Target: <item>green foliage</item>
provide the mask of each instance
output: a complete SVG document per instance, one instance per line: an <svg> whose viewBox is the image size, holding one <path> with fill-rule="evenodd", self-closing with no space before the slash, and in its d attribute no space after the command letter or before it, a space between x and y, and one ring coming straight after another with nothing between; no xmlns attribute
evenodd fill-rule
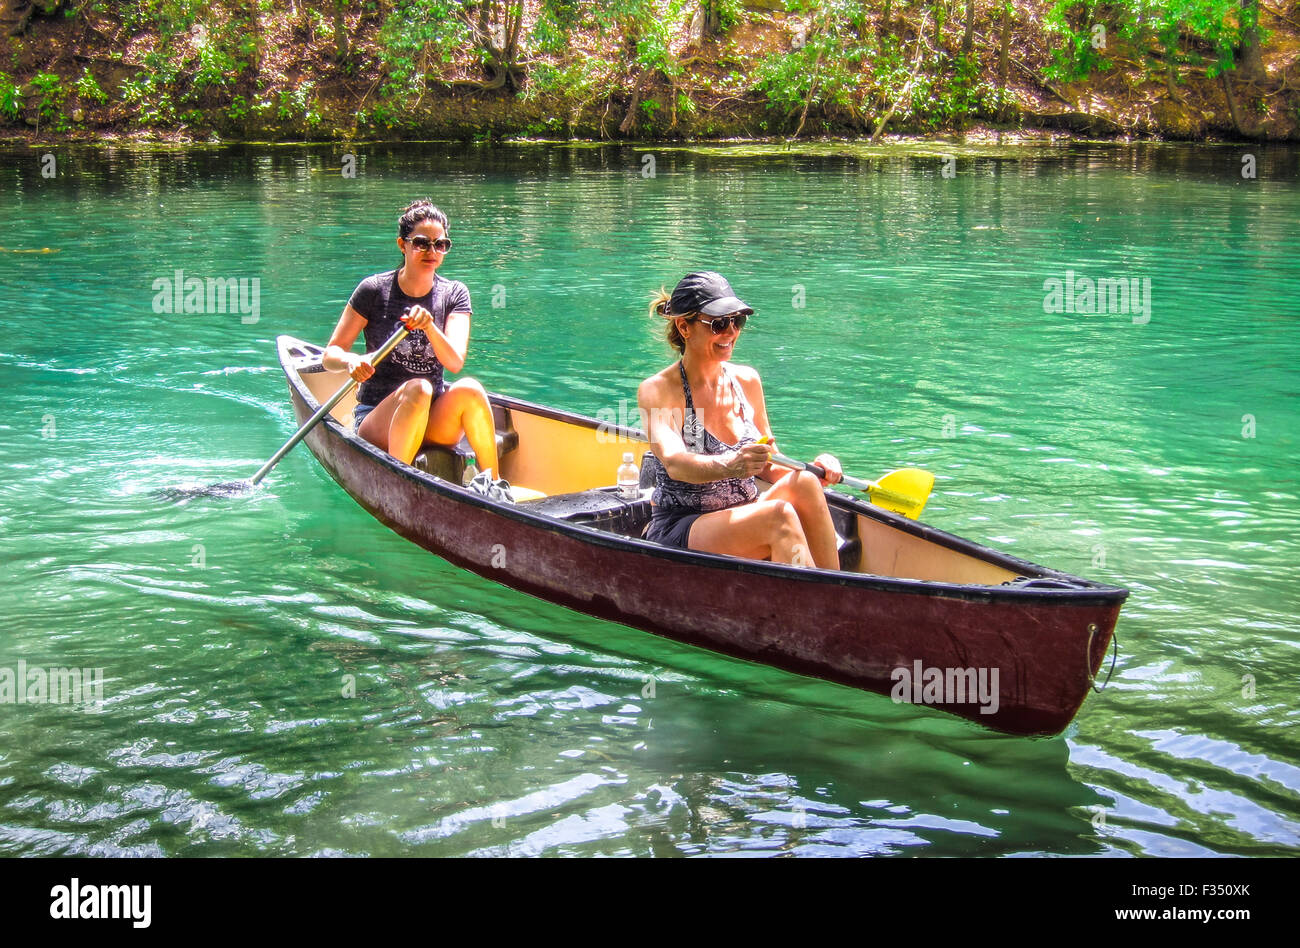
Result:
<svg viewBox="0 0 1300 948"><path fill-rule="evenodd" d="M534 24L529 37L532 44L539 52L554 56L561 56L568 48L570 29L550 11L551 3L544 4Z"/></svg>
<svg viewBox="0 0 1300 948"><path fill-rule="evenodd" d="M385 18L379 34L380 56L388 77L382 90L386 96L399 97L422 92L433 68L451 61L454 53L472 42L472 34L464 18L468 13L468 2L464 0L399 0Z"/></svg>
<svg viewBox="0 0 1300 948"><path fill-rule="evenodd" d="M1180 63L1206 65L1209 77L1234 67L1234 49L1241 43L1240 0L1123 0L1106 4L1092 0L1058 0L1047 12L1046 31L1060 38L1061 45L1053 50L1053 62L1046 72L1049 79L1072 82L1111 68L1115 37L1119 37L1145 57L1150 68L1174 73Z"/></svg>
<svg viewBox="0 0 1300 948"><path fill-rule="evenodd" d="M724 33L736 26L744 16L744 0L705 0L704 4L716 18L718 30Z"/></svg>
<svg viewBox="0 0 1300 948"><path fill-rule="evenodd" d="M786 52L770 54L759 63L754 73L754 87L765 94L772 104L790 113L806 104L819 107L836 106L852 110L857 108L867 81L861 66L880 55L863 4L849 0L790 0L790 10L811 16L813 26L803 47Z"/></svg>
<svg viewBox="0 0 1300 948"><path fill-rule="evenodd" d="M580 0L542 0L539 12L539 19L549 19L553 24L566 31L570 31L580 26L584 22L583 7L591 4L585 4Z"/></svg>
<svg viewBox="0 0 1300 948"><path fill-rule="evenodd" d="M681 68L669 47L670 37L666 25L660 22L649 27L638 41L635 60L643 69L658 71L671 80L681 74Z"/></svg>
<svg viewBox="0 0 1300 948"><path fill-rule="evenodd" d="M233 86L247 65L242 57L250 52L244 48L244 41L239 43L238 50L241 55L237 55L222 44L217 36L209 34L197 42L197 64L193 71L191 88L192 94L197 95L209 88L227 89Z"/></svg>
<svg viewBox="0 0 1300 948"><path fill-rule="evenodd" d="M996 90L981 78L976 58L928 52L914 78L912 74L916 48L913 40L887 35L878 38L874 23L866 17L863 4L849 0L791 0L811 22L805 46L765 57L754 71L754 87L766 96L770 104L790 117L808 107L809 112L865 129L873 128L879 117L896 104L899 121L927 130L963 125L973 116L993 114L996 104Z"/></svg>
<svg viewBox="0 0 1300 948"><path fill-rule="evenodd" d="M892 0L890 30L880 30L882 4L857 0L786 0L787 9L808 25L805 45L755 61L727 49L688 76L678 58L685 27L700 10L710 31L727 32L746 18L745 0L535 0L527 4L531 26L505 64L497 61L483 35L508 22L522 0L320 0L297 5L294 20L337 47L330 67L380 80L355 116L357 126L391 128L410 123L429 84L480 58L499 81L509 69L507 80L527 100L552 106L536 124L539 134L574 121L588 108L619 121L606 105L621 100L638 84L636 119L654 124L689 115L705 134L714 117L701 115L689 89L701 88L728 98L760 91L773 109L761 126L789 132L806 108L821 128L870 130L890 109L900 125L926 130L964 125L970 118L996 114L996 94L982 78L975 58L950 53L955 22L937 43L936 19L964 16L963 5L949 0ZM314 128L323 122L312 82L286 87L271 49L262 55L270 19L285 17L288 5L264 0L80 0L65 7L69 15L93 14L115 20L142 41L106 55L118 62L139 63L137 49L148 49L142 67L120 87L121 100L144 127L201 122L200 107L240 123L252 118ZM1047 78L1063 82L1083 80L1135 58L1170 85L1197 66L1212 78L1233 65L1254 9L1236 0L1034 0L1053 42ZM0 121L22 119L26 90L44 126L67 128L69 105L105 104L110 98L87 68L74 81L43 70L27 86L0 72ZM12 73L31 56L19 38L11 43ZM996 24L1013 7L1008 0L984 0ZM985 64L996 49L996 33L980 38ZM915 32L926 15L925 43L918 47ZM912 75L917 48L926 49L920 71ZM1248 110L1263 100L1245 99Z"/></svg>
<svg viewBox="0 0 1300 948"><path fill-rule="evenodd" d="M583 8L588 5L576 0L542 0L536 20L529 35L530 44L540 52L552 56L563 56L569 48L570 38L574 31L588 23Z"/></svg>
<svg viewBox="0 0 1300 948"><path fill-rule="evenodd" d="M609 49L624 43L633 49L633 60L640 69L660 72L664 77L672 79L680 75L681 69L670 49L670 44L688 6L688 0L596 0L585 5L592 15L592 23L600 30Z"/></svg>
<svg viewBox="0 0 1300 948"><path fill-rule="evenodd" d="M523 97L526 101L544 95L581 101L593 99L613 92L616 86L618 68L616 64L598 57L584 57L559 67L540 62L533 68L528 86Z"/></svg>
<svg viewBox="0 0 1300 948"><path fill-rule="evenodd" d="M118 8L125 26L133 32L149 28L157 29L164 37L188 32L197 20L200 14L208 5L204 0L131 0L113 6Z"/></svg>
<svg viewBox="0 0 1300 948"><path fill-rule="evenodd" d="M19 88L8 74L0 72L0 114L12 121L20 118L22 107Z"/></svg>
<svg viewBox="0 0 1300 948"><path fill-rule="evenodd" d="M109 100L107 95L87 67L83 70L83 74L74 85L75 92L80 100L84 103L104 104Z"/></svg>
<svg viewBox="0 0 1300 948"><path fill-rule="evenodd" d="M63 106L70 92L57 74L42 72L33 77L31 84L40 97L37 103L38 115L42 118L56 123L61 129L67 127L63 114Z"/></svg>
<svg viewBox="0 0 1300 948"><path fill-rule="evenodd" d="M1097 30L1115 29L1098 19L1100 3L1095 0L1058 0L1047 12L1047 33L1059 36L1061 44L1052 49L1052 61L1045 70L1046 77L1055 81L1069 82L1084 78L1097 71L1109 69L1112 64L1101 54L1105 47L1098 45L1105 34Z"/></svg>
<svg viewBox="0 0 1300 948"><path fill-rule="evenodd" d="M132 108L138 122L147 127L169 126L179 121L197 122L200 114L192 107L181 112L185 104L198 104L228 95L258 56L259 30L254 28L257 12L272 9L265 1L214 3L209 0L127 0L117 4L93 3L93 10L116 14L131 32L157 35L152 49L144 56L142 68L119 88L122 102ZM78 95L85 101L107 101L104 92L87 73L77 86ZM231 101L226 112L236 121L246 116L250 108L241 97ZM121 62L119 52L111 57Z"/></svg>
<svg viewBox="0 0 1300 948"><path fill-rule="evenodd" d="M1126 17L1121 27L1123 36L1139 48L1146 49L1153 39L1159 42L1168 61L1207 65L1208 76L1213 77L1223 70L1234 68L1234 48L1241 42L1241 31L1235 18L1228 17L1239 12L1239 0L1128 0ZM1179 41L1185 37L1192 40L1187 49L1181 49ZM1207 59L1196 46L1204 47L1210 54Z"/></svg>
<svg viewBox="0 0 1300 948"><path fill-rule="evenodd" d="M972 58L959 56L950 77L919 76L910 93L910 116L916 124L927 130L953 126L961 127L973 116L994 113L997 103L996 89L980 77L978 63Z"/></svg>
<svg viewBox="0 0 1300 948"><path fill-rule="evenodd" d="M308 80L293 89L280 91L277 118L287 121L300 121L311 128L318 126L321 120L314 95L314 83Z"/></svg>
<svg viewBox="0 0 1300 948"><path fill-rule="evenodd" d="M135 110L139 122L146 127L166 126L174 123L176 116L176 107L169 90L179 71L164 53L154 51L144 56L144 68L121 86L122 101Z"/></svg>
<svg viewBox="0 0 1300 948"><path fill-rule="evenodd" d="M240 122L244 120L249 113L249 107L247 101L243 95L235 95L232 99L227 109L227 114L233 121Z"/></svg>

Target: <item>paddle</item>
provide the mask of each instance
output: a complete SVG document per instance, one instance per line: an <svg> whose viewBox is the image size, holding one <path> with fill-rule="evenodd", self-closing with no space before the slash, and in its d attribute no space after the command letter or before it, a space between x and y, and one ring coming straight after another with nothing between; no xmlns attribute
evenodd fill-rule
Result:
<svg viewBox="0 0 1300 948"><path fill-rule="evenodd" d="M360 383L349 377L346 383L317 410L279 450L248 480L220 483L197 488L164 490L164 495L173 499L202 496L233 496L250 490L258 485L276 464L291 450L351 391ZM398 328L378 349L371 360L371 365L376 365L389 355L410 331L405 324L401 324Z"/></svg>
<svg viewBox="0 0 1300 948"><path fill-rule="evenodd" d="M909 468L890 472L882 476L878 482L861 479L843 474L839 483L867 492L872 502L884 508L901 514L911 519L917 519L924 508L933 487L934 475L924 470ZM771 456L771 461L782 466L808 471L824 479L826 472L821 466L792 459L776 452ZM758 443L769 443L765 435Z"/></svg>

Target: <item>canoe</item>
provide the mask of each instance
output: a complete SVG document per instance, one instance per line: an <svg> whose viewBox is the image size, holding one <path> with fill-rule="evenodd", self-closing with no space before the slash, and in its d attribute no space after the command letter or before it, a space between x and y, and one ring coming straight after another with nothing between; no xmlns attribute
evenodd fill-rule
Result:
<svg viewBox="0 0 1300 948"><path fill-rule="evenodd" d="M307 445L332 478L368 512L400 535L457 566L550 602L707 649L949 712L1004 733L1048 736L1062 731L1080 709L1105 658L1127 590L1043 568L837 492L826 492L840 541L840 572L666 548L640 538L651 512L648 488L636 500L623 500L614 486L623 452L632 451L640 467L650 445L639 430L493 393L502 476L534 498L512 505L491 501L460 486L464 449L429 449L407 466L352 433L350 394L306 437ZM299 425L342 385L343 376L323 371L321 347L281 335L277 349Z"/></svg>

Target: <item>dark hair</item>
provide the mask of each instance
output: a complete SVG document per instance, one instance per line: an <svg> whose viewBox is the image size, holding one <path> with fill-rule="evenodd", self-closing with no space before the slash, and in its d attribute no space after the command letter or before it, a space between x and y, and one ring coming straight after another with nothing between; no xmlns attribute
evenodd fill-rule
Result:
<svg viewBox="0 0 1300 948"><path fill-rule="evenodd" d="M685 340L678 329L676 322L676 318L693 314L670 314L671 295L662 287L652 298L649 309L650 315L657 318L662 318L666 320L665 338L669 345L679 353L684 353L685 345Z"/></svg>
<svg viewBox="0 0 1300 948"><path fill-rule="evenodd" d="M403 209L398 221L398 228L399 236L403 238L409 237L417 224L425 220L432 220L442 225L445 235L449 230L449 224L445 213L426 198L416 200Z"/></svg>

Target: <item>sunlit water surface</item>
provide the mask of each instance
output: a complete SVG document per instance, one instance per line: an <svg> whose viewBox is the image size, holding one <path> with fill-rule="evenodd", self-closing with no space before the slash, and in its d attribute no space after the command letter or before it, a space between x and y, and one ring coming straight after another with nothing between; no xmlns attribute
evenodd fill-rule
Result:
<svg viewBox="0 0 1300 948"><path fill-rule="evenodd" d="M0 417L0 665L103 667L103 708L0 703L0 852L11 854L418 855L791 853L803 855L1282 854L1300 849L1297 680L1300 217L1296 151L1258 151L1259 178L1242 179L1241 148L1081 148L961 158L949 179L937 157L821 158L656 152L655 178L631 149L357 147L357 177L341 175L343 149L58 151L58 176L42 178L38 152L8 151L0 165L0 370L7 409ZM272 342L281 332L323 342L356 282L395 263L394 210L426 194L449 210L456 245L442 272L469 284L476 311L469 371L493 390L590 414L634 398L636 381L669 362L644 313L647 294L693 268L721 269L757 312L736 353L763 373L772 423L789 455L835 451L848 471L872 478L895 466L928 467L939 479L924 519L936 526L1047 565L1129 587L1113 678L1060 738L1016 740L936 712L701 651L541 602L458 570L397 537L358 508L301 448L247 499L161 504L155 488L247 477L294 427ZM256 314L157 314L155 279L185 275L259 279ZM1045 313L1044 280L1078 276L1151 280L1150 313Z"/></svg>

